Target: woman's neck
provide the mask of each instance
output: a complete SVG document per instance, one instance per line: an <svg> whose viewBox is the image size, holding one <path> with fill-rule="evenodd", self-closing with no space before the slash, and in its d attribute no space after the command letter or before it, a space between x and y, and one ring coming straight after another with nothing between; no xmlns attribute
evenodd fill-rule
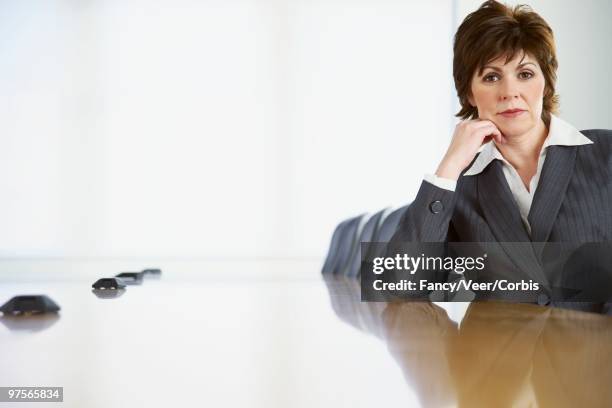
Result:
<svg viewBox="0 0 612 408"><path fill-rule="evenodd" d="M506 137L506 143L502 145L495 144L503 156L518 172L526 171L535 174L541 149L548 134L548 130L543 120L540 119L537 125L524 134L510 137Z"/></svg>

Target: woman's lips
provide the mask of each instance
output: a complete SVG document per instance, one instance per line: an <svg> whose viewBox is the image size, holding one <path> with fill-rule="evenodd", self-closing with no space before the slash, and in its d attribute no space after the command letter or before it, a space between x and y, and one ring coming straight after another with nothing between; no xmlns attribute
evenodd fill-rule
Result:
<svg viewBox="0 0 612 408"><path fill-rule="evenodd" d="M519 111L503 112L499 114L507 118L514 118L519 116L526 111L523 110L517 110Z"/></svg>

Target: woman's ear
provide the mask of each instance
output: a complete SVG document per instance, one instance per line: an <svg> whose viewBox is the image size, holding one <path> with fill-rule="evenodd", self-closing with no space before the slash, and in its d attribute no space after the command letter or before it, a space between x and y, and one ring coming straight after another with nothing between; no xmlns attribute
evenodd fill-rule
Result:
<svg viewBox="0 0 612 408"><path fill-rule="evenodd" d="M476 105L473 98L471 94L469 94L467 98L468 98L468 101L471 106L475 108L476 106Z"/></svg>

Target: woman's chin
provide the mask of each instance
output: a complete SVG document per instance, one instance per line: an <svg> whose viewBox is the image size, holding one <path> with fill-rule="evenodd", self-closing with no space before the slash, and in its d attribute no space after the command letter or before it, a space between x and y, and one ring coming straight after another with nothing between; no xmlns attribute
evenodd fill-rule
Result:
<svg viewBox="0 0 612 408"><path fill-rule="evenodd" d="M523 135L531 130L533 126L529 126L529 124L517 124L509 126L507 125L503 126L497 125L497 126L500 131L505 137L510 139L514 137Z"/></svg>

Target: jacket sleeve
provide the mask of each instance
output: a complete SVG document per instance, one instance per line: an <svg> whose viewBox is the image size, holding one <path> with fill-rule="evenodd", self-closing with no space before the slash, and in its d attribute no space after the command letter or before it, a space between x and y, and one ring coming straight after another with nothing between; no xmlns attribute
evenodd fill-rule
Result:
<svg viewBox="0 0 612 408"><path fill-rule="evenodd" d="M386 256L393 258L407 254L414 256L440 257L445 258L448 254L447 242L456 240L451 221L458 193L437 186L424 180L415 199L408 207L399 223L397 230L387 245ZM434 270L420 271L414 274L409 274L403 271L391 270L384 273L386 282L414 281L417 285L422 279L431 282L447 282L450 277L448 271L442 270ZM430 300L433 295L430 290L423 290L419 289L409 291L401 296L405 299L415 299Z"/></svg>
<svg viewBox="0 0 612 408"><path fill-rule="evenodd" d="M426 181L423 181L415 199L408 207L399 223L397 230L389 242L448 242L450 225L455 206L457 193L443 188L438 187Z"/></svg>

